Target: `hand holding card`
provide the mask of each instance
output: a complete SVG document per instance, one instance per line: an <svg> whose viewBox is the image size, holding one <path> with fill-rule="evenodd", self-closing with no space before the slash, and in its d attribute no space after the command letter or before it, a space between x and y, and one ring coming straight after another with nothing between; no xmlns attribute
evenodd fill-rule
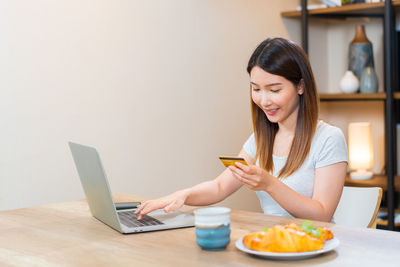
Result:
<svg viewBox="0 0 400 267"><path fill-rule="evenodd" d="M237 166L234 164L237 162L239 162L245 165L248 165L244 158L236 157L223 157L219 156L220 160L221 160L225 167L233 166Z"/></svg>

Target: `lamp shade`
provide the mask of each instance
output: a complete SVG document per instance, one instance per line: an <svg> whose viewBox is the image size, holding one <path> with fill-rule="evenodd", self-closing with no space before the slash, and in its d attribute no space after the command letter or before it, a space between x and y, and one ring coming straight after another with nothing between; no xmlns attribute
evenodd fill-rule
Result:
<svg viewBox="0 0 400 267"><path fill-rule="evenodd" d="M348 135L349 157L349 164L351 169L362 170L369 169L373 167L373 148L372 135L371 124L368 122L359 122L355 123L350 123L348 127Z"/></svg>

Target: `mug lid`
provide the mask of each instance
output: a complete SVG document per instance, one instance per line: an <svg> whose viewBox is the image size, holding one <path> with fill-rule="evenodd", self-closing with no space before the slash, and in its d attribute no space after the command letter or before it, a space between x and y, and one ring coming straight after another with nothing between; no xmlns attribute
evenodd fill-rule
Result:
<svg viewBox="0 0 400 267"><path fill-rule="evenodd" d="M223 214L230 213L231 209L226 207L208 207L206 208L201 208L194 210L194 214L197 215L210 215L208 216Z"/></svg>
<svg viewBox="0 0 400 267"><path fill-rule="evenodd" d="M230 213L231 209L224 207L209 207L205 208L201 208L194 211L195 217L195 225L198 226L214 226L229 225L230 223Z"/></svg>

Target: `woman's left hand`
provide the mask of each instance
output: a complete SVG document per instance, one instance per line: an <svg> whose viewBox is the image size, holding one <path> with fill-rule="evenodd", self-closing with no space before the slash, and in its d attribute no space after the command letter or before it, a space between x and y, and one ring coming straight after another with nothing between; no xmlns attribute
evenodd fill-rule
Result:
<svg viewBox="0 0 400 267"><path fill-rule="evenodd" d="M236 166L229 166L229 168L237 179L242 183L250 188L250 189L258 191L267 191L268 187L277 179L271 175L263 169L255 165L245 165L238 162L237 161Z"/></svg>

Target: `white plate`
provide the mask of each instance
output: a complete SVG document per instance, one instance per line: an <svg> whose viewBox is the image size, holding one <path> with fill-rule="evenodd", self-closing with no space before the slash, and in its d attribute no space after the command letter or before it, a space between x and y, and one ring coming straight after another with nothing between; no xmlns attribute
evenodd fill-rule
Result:
<svg viewBox="0 0 400 267"><path fill-rule="evenodd" d="M262 257L270 259L281 260L296 260L308 258L327 252L328 252L336 248L339 244L339 240L336 238L329 240L324 243L324 248L320 250L306 252L286 253L282 253L264 252L252 250L246 247L243 243L243 238L241 238L237 240L235 244L238 249L244 252Z"/></svg>

